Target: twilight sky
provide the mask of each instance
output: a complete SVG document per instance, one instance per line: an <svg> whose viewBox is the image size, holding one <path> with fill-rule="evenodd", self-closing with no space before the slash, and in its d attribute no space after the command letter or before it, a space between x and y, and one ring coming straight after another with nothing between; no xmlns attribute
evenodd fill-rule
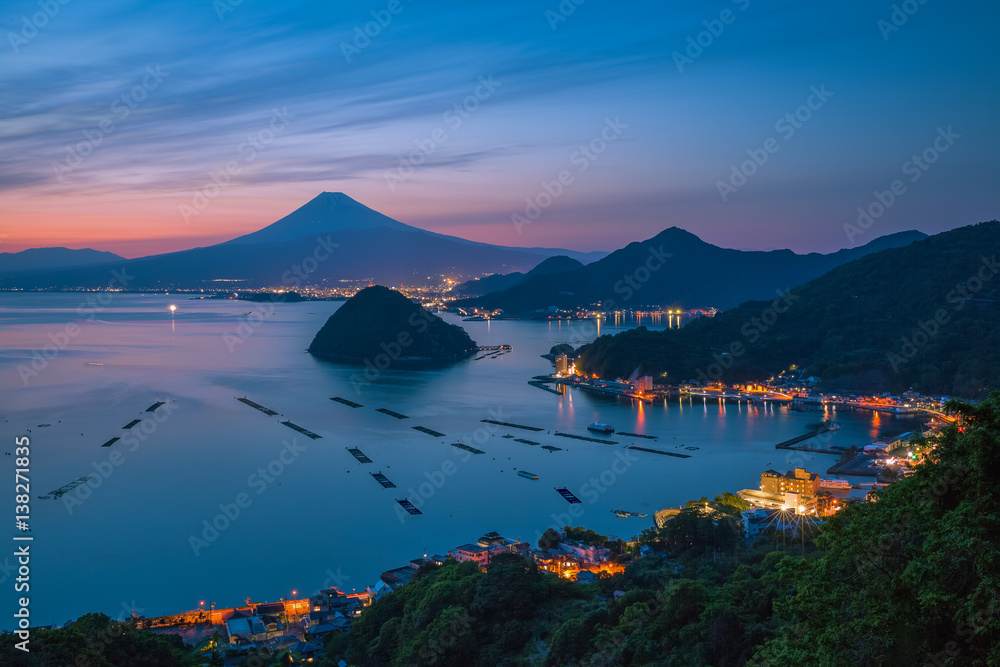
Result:
<svg viewBox="0 0 1000 667"><path fill-rule="evenodd" d="M725 247L828 252L908 228L934 232L999 217L1000 5L988 0L897 2L866 0L825 3L734 1L683 3L577 0L489 3L407 0L350 3L243 0L140 2L97 0L4 1L0 14L0 252L45 245L98 248L131 257L215 243L265 226L323 191L340 191L405 223L496 244L610 250L676 225ZM888 191L896 179L898 196L867 229L849 234L843 226L857 223L859 206L879 212L875 191ZM529 199L540 205L531 224L513 225L512 214L526 215Z"/></svg>

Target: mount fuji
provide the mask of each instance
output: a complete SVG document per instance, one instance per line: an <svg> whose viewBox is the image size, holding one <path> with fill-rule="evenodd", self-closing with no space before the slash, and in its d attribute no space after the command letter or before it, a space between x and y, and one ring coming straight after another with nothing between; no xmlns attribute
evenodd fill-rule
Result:
<svg viewBox="0 0 1000 667"><path fill-rule="evenodd" d="M257 231L212 246L88 266L0 272L0 287L26 289L102 288L118 276L127 277L126 289L242 289L260 287L294 288L304 284L333 284L342 281L369 281L387 284L427 284L440 282L442 276L465 277L530 270L550 256L565 255L587 264L608 254L601 252L584 253L562 249L507 247L475 242L410 226L382 214L341 193L324 192L286 216Z"/></svg>

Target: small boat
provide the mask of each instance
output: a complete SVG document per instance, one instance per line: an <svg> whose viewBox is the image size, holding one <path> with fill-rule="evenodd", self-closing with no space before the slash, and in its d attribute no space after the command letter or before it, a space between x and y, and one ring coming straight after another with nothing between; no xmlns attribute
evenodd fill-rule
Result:
<svg viewBox="0 0 1000 667"><path fill-rule="evenodd" d="M528 479L537 480L539 479L539 475L523 470L518 471L518 475Z"/></svg>
<svg viewBox="0 0 1000 667"><path fill-rule="evenodd" d="M840 429L841 427L838 423L834 422L830 422L827 426L827 430L830 431L835 431Z"/></svg>
<svg viewBox="0 0 1000 667"><path fill-rule="evenodd" d="M634 512L626 511L622 509L616 510L611 510L611 513L615 514L617 517L622 518L634 517L643 518L647 517L647 514L643 513L638 513Z"/></svg>
<svg viewBox="0 0 1000 667"><path fill-rule="evenodd" d="M599 422L595 422L588 426L588 430L601 433L612 433L615 431L614 427L608 424Z"/></svg>

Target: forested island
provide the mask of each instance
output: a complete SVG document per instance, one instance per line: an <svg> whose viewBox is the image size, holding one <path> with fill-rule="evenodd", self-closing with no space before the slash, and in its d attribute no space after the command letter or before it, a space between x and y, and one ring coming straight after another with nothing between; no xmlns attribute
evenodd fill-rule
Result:
<svg viewBox="0 0 1000 667"><path fill-rule="evenodd" d="M373 362L380 368L385 368L386 364L375 362L375 358L384 359L393 366L417 367L458 361L472 355L477 345L460 326L449 324L399 292L383 286L372 286L358 292L333 313L317 334L307 350L314 355L325 360L355 363Z"/></svg>

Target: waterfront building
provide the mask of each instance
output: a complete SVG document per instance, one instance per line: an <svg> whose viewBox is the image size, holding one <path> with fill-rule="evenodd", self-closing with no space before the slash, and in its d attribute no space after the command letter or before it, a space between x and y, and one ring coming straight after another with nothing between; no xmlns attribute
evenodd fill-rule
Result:
<svg viewBox="0 0 1000 667"><path fill-rule="evenodd" d="M761 490L766 493L783 494L787 492L798 493L805 497L816 496L820 483L820 478L818 474L809 472L801 468L797 468L793 471L783 474L773 470L764 471L761 476Z"/></svg>

